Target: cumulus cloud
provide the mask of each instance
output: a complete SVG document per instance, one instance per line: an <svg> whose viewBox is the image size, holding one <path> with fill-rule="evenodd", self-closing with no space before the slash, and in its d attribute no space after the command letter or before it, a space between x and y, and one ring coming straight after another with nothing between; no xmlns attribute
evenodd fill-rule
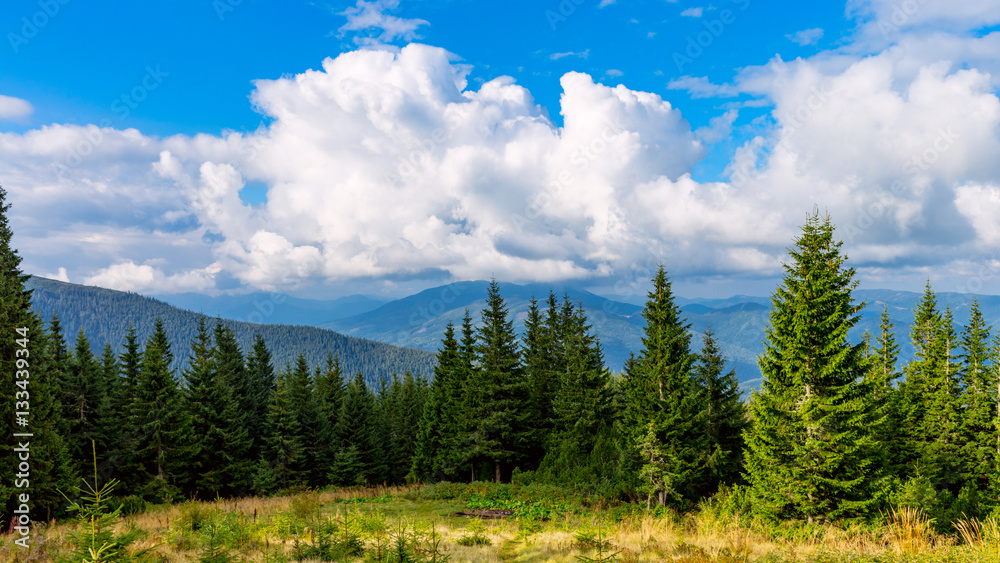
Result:
<svg viewBox="0 0 1000 563"><path fill-rule="evenodd" d="M680 15L686 17L701 18L703 14L704 8L702 7L694 7L683 10Z"/></svg>
<svg viewBox="0 0 1000 563"><path fill-rule="evenodd" d="M387 11L397 10L399 6L399 0L358 0L356 5L345 10L340 14L346 16L348 22L339 28L340 33L353 32L367 32L369 35L360 35L353 38L356 44L366 45L388 43L400 39L407 41L412 41L421 38L415 31L421 26L430 24L426 20L413 18L408 19L388 14Z"/></svg>
<svg viewBox="0 0 1000 563"><path fill-rule="evenodd" d="M224 280L266 290L348 280L440 278L540 281L626 276L639 264L663 260L675 275L776 275L790 241L814 203L830 210L852 257L863 271L880 272L888 265L922 268L960 262L973 264L1000 240L994 218L1000 210L1000 106L993 74L964 62L985 54L994 38L938 39L939 50L896 45L869 56L840 53L746 67L722 87L697 76L678 79L670 87L710 97L747 96L771 105L764 116L739 126L735 108L713 119L708 127L693 131L678 110L658 94L602 85L586 74L571 72L560 78L562 127L556 126L527 90L506 76L469 88L468 69L445 50L415 43L397 50L359 50L325 60L319 70L256 83L251 102L271 123L251 133L153 138L134 130L56 125L18 134L0 134L0 157L22 251L46 271L65 266L67 276L114 288L159 292L212 290ZM691 172L711 145L736 130L750 133L719 180L695 181ZM239 196L248 183L267 186L266 201L250 206Z"/></svg>
<svg viewBox="0 0 1000 563"><path fill-rule="evenodd" d="M13 119L25 117L29 115L33 112L33 107L28 101L18 98L4 95L0 95L0 119Z"/></svg>

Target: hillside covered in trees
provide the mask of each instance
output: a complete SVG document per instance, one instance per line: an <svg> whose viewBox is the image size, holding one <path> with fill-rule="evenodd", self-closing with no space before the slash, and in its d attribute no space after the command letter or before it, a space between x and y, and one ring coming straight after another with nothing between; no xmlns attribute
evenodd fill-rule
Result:
<svg viewBox="0 0 1000 563"><path fill-rule="evenodd" d="M67 339L73 339L81 329L97 353L109 343L116 354L122 354L129 327L134 327L140 343L151 337L156 318L161 320L169 343L176 353L170 366L177 373L188 366L188 351L197 334L201 314L177 308L155 299L132 293L66 283L32 276L25 285L32 293L32 308L48 323L57 317ZM223 324L233 332L237 343L242 350L250 350L258 333L272 354L274 365L281 367L294 363L299 353L303 354L310 365L319 365L331 354L339 359L345 373L363 372L368 384L373 386L395 374L431 374L435 362L433 354L423 351L394 346L366 339L346 336L317 327L254 323L222 319ZM261 305L265 311L277 305L265 302Z"/></svg>

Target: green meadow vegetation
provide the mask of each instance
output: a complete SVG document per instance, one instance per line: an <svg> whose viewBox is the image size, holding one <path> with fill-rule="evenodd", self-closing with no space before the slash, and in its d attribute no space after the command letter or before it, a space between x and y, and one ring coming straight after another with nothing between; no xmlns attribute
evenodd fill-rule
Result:
<svg viewBox="0 0 1000 563"><path fill-rule="evenodd" d="M608 504L605 500L577 495L555 486L443 482L430 485L362 487L301 492L270 497L150 505L140 502L90 498L74 520L39 527L33 547L27 553L6 540L0 547L0 560L23 562L135 561L140 562L317 562L336 561L379 562L543 561L674 561L682 563L793 562L853 563L940 562L982 563L1000 561L1000 524L996 518L958 520L949 533L939 533L919 509L903 508L867 522L843 523L774 522L752 516L745 507L744 490L724 490L692 511L680 512L665 507L650 511L633 503ZM451 516L457 512L478 508L514 510L509 518L489 520Z"/></svg>

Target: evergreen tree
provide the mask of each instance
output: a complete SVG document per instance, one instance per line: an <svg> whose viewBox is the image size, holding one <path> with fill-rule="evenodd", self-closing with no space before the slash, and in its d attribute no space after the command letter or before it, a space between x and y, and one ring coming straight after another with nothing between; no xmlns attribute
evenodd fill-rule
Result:
<svg viewBox="0 0 1000 563"><path fill-rule="evenodd" d="M721 485L731 485L740 482L742 470L743 433L747 425L738 379L734 370L725 371L725 360L710 326L704 333L703 346L694 370L695 381L703 397L705 429L706 437L704 458L707 464L706 480L701 492L702 496L712 496Z"/></svg>
<svg viewBox="0 0 1000 563"><path fill-rule="evenodd" d="M345 393L342 369L338 358L329 353L326 359L325 369L317 373L315 380L315 396L318 413L324 433L321 455L326 464L322 473L324 480L328 478L336 454L340 448L337 426L339 422L339 416Z"/></svg>
<svg viewBox="0 0 1000 563"><path fill-rule="evenodd" d="M453 323L449 321L446 326L441 346L437 355L437 363L427 402L422 413L417 434L416 443L410 474L413 479L431 479L444 477L449 469L443 461L447 454L447 443L457 434L456 419L450 418L451 410L450 400L454 392L451 387L455 385L459 354L458 346Z"/></svg>
<svg viewBox="0 0 1000 563"><path fill-rule="evenodd" d="M870 512L878 500L873 494L878 478L877 447L871 430L876 411L871 402L871 394L861 382L867 370L864 345L848 342L848 331L857 323L860 307L853 302L854 268L845 268L839 241L835 241L829 215L821 219L816 211L808 219L790 254L792 262L784 265L785 274L772 299L772 308L766 334L766 349L758 360L763 377L760 393L754 394L749 406L753 422L746 435L746 465L755 511L768 517L830 520Z"/></svg>
<svg viewBox="0 0 1000 563"><path fill-rule="evenodd" d="M303 481L311 487L318 487L326 484L327 477L326 472L329 462L324 456L323 440L327 432L319 413L314 395L313 383L305 356L301 353L297 359L293 370L288 380L288 396L290 412L297 420L301 453L298 464L295 468L297 473Z"/></svg>
<svg viewBox="0 0 1000 563"><path fill-rule="evenodd" d="M254 422L247 427L251 443L246 459L254 460L259 459L265 448L268 425L267 421L273 397L276 387L274 368L271 355L261 334L256 333L251 352L247 358L246 372L251 384L250 394L252 398L249 418Z"/></svg>
<svg viewBox="0 0 1000 563"><path fill-rule="evenodd" d="M971 479L982 491L988 487L990 475L994 467L996 429L993 424L997 402L997 390L991 358L990 341L990 328L983 317L978 299L974 299L970 307L969 321L962 331L960 345L962 350L961 359L962 401L966 411L962 418L965 449L963 457Z"/></svg>
<svg viewBox="0 0 1000 563"><path fill-rule="evenodd" d="M335 459L332 480L339 485L374 484L379 476L376 473L380 460L376 458L379 454L375 448L377 428L374 426L377 418L375 399L365 384L362 374L358 372L347 387L338 425L341 448Z"/></svg>
<svg viewBox="0 0 1000 563"><path fill-rule="evenodd" d="M899 375L896 364L900 347L896 342L891 319L888 313L888 308L884 306L880 319L879 333L876 339L877 347L871 350L870 369L867 374L867 384L872 394L872 401L878 410L875 415L875 440L879 445L881 455L880 464L886 477L903 474L900 464L905 458L907 445L904 437L900 435L900 429L904 423L903 409L900 394L895 385Z"/></svg>
<svg viewBox="0 0 1000 563"><path fill-rule="evenodd" d="M487 462L493 466L495 480L500 483L504 468L511 468L524 459L529 448L532 432L527 424L531 407L528 382L520 362L520 355L512 321L508 317L508 309L499 291L499 286L494 279L489 286L486 306L482 314L482 325L478 331L476 349L478 368L474 373L469 384L475 393L470 412L473 425L471 454L474 460Z"/></svg>
<svg viewBox="0 0 1000 563"><path fill-rule="evenodd" d="M180 391L176 380L170 368L173 356L162 321L157 318L153 333L145 345L136 386L136 396L130 408L131 423L137 434L135 456L138 473L138 493L149 499L162 501L177 498L179 492L178 473L186 461L187 446L190 442L190 424L180 403Z"/></svg>
<svg viewBox="0 0 1000 563"><path fill-rule="evenodd" d="M289 365L283 370L279 371L276 381L276 388L272 394L268 412L267 429L264 438L264 452L258 463L255 478L255 489L261 493L271 493L298 485L303 482L299 469L302 465L301 461L303 448L299 419L292 407L289 379L291 369Z"/></svg>
<svg viewBox="0 0 1000 563"><path fill-rule="evenodd" d="M224 388L223 395L229 410L224 414L225 420L222 429L228 441L224 454L227 460L223 490L222 494L240 496L248 494L253 487L253 436L262 436L264 421L251 415L260 408L258 402L260 390L255 387L254 375L247 370L243 354L236 340L233 330L217 318L213 333L214 347L211 354L218 384Z"/></svg>
<svg viewBox="0 0 1000 563"><path fill-rule="evenodd" d="M690 500L695 500L697 485L703 481L705 468L705 443L703 408L691 373L694 357L690 350L689 326L681 318L664 268L660 266L654 279L643 314L646 324L643 348L623 383L627 396L624 430L628 435L633 458L639 454L640 442L647 439L647 429L651 422L666 464L665 469L676 489ZM668 494L664 489L658 500L662 504L666 501Z"/></svg>
<svg viewBox="0 0 1000 563"><path fill-rule="evenodd" d="M31 310L32 293L25 285L29 278L20 268L21 257L11 245L13 234L7 215L11 205L6 203L6 191L0 186L0 375L0 446L0 526L7 530L12 518L17 494L31 492L31 521L49 519L60 505L57 489L66 485L70 478L70 460L59 420L60 407L56 390L62 382L60 368L56 361L52 339L46 332L40 319ZM14 450L24 439L14 433L30 433L31 463L30 492L20 488L15 477L19 461ZM61 364L65 365L65 346L63 342Z"/></svg>
<svg viewBox="0 0 1000 563"><path fill-rule="evenodd" d="M953 493L957 493L963 483L967 469L963 463L962 452L966 447L962 431L962 420L963 414L959 376L959 366L956 361L958 341L950 308L946 308L940 319L931 343L930 356L933 362L926 381L925 413L920 434L920 466L924 475L939 489L947 488Z"/></svg>
<svg viewBox="0 0 1000 563"><path fill-rule="evenodd" d="M563 307L560 324L561 335L556 340L562 344L558 347L560 358L555 364L565 366L559 376L557 392L553 400L554 429L547 439L548 449L539 471L550 480L575 485L605 485L613 479L617 468L612 435L614 417L613 395L610 386L610 374L605 366L599 340L591 331L583 307Z"/></svg>
<svg viewBox="0 0 1000 563"><path fill-rule="evenodd" d="M542 314L536 299L532 298L529 304L528 314L524 324L525 330L522 341L522 353L525 375L530 383L532 406L531 416L529 423L534 433L530 441L531 445L526 466L530 467L537 466L545 452L544 446L555 424L553 401L559 388L559 366L557 366L557 335L552 326ZM549 304L549 315L555 313L555 296L550 291Z"/></svg>
<svg viewBox="0 0 1000 563"><path fill-rule="evenodd" d="M108 449L107 440L112 438L101 433L102 406L107 406L107 392L101 367L94 356L89 342L81 329L78 333L75 343L73 356L69 363L69 369L62 384L62 416L66 421L69 434L72 438L69 445L74 471L80 475L88 475L87 469L93 462L90 444L93 440L102 456L106 456Z"/></svg>
<svg viewBox="0 0 1000 563"><path fill-rule="evenodd" d="M911 327L911 342L914 349L914 356L904 368L905 377L899 386L900 404L900 418L902 419L903 435L907 437L901 444L900 466L907 469L906 477L911 477L922 472L924 464L923 451L928 438L924 434L930 382L940 362L940 358L936 357L934 346L941 323L941 315L937 309L937 299L928 279L922 297L914 313L914 321Z"/></svg>

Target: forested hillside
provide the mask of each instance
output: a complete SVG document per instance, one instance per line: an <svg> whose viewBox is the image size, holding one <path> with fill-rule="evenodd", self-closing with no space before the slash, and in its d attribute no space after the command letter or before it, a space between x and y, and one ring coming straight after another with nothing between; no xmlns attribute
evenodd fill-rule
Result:
<svg viewBox="0 0 1000 563"><path fill-rule="evenodd" d="M191 343L196 336L200 314L179 309L158 300L130 293L66 283L32 276L25 285L33 291L32 306L48 323L57 314L65 336L71 343L79 330L83 330L96 354L108 343L117 355L122 352L129 326L134 327L141 343L152 334L155 319L161 318L174 354L172 369L179 371L186 367ZM294 362L299 353L303 353L310 365L320 365L329 353L338 357L345 373L351 374L360 371L371 385L396 373L431 374L435 363L433 354L425 351L403 348L360 338L349 337L317 327L258 324L224 319L224 324L233 330L238 344L245 351L250 350L256 334L260 334L271 352L276 366L281 367Z"/></svg>

